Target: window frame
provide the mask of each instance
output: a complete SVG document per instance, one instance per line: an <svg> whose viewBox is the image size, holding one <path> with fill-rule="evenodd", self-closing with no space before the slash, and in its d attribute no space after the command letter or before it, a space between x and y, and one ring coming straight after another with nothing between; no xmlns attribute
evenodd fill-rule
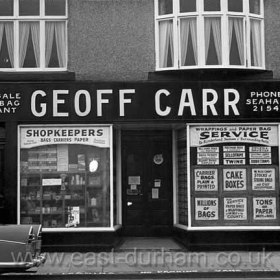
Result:
<svg viewBox="0 0 280 280"><path fill-rule="evenodd" d="M208 69L218 68L241 69L265 69L265 63L264 16L264 5L263 0L260 0L260 14L250 13L250 9L249 0L243 0L243 12L234 12L228 11L228 1L221 0L221 11L204 11L204 0L196 0L196 12L188 12L180 13L180 0L173 0L173 14L158 15L159 5L159 0L154 0L155 29L155 55L156 71L178 70L191 69L201 69L199 68ZM194 16L197 19L196 30L200 38L203 38L203 44L198 44L197 55L197 64L193 65L183 66L181 60L180 25L181 20L185 18L193 18ZM204 21L206 17L221 17L221 36L227 35L225 40L221 40L222 56L222 64L218 65L206 65L205 42L204 43L205 34ZM244 65L230 65L230 50L228 34L229 22L229 18L233 18L231 17L243 18L244 57ZM171 67L160 67L159 31L159 22L168 19L173 20L174 65ZM260 29L261 35L261 58L260 56L261 66L256 66L252 65L250 48L251 48L250 32L251 28L251 20L259 20L261 25Z"/></svg>
<svg viewBox="0 0 280 280"><path fill-rule="evenodd" d="M38 16L19 16L19 0L13 0L13 16L0 16L0 22L13 22L14 26L13 28L14 34L13 33L14 45L14 57L13 55L14 63L14 67L6 68L0 68L0 72L37 72L44 71L48 72L59 71L66 71L68 67L68 12L68 0L65 0L65 15L45 16L45 0L39 0L40 7ZM19 23L24 21L25 22L39 22L40 30L40 67L19 67ZM65 67L46 67L45 62L45 26L47 21L59 21L65 23L65 39L66 43L65 58Z"/></svg>

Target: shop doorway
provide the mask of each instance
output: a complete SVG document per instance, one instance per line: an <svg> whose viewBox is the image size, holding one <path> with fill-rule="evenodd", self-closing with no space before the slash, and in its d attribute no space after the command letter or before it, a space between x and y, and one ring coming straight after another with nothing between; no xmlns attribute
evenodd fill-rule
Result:
<svg viewBox="0 0 280 280"><path fill-rule="evenodd" d="M122 133L122 178L123 223L124 235L129 236L167 236L171 234L173 222L173 203L172 180L172 136L171 132L161 131L146 132L132 131L127 131Z"/></svg>

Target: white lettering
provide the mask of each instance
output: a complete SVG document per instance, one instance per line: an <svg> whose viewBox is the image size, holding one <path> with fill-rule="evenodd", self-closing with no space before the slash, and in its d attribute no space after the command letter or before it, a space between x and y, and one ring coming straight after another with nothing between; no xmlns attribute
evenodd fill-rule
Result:
<svg viewBox="0 0 280 280"><path fill-rule="evenodd" d="M41 103L40 106L41 110L39 113L36 109L36 99L38 95L39 95L45 98L46 94L44 91L40 90L37 90L32 94L31 99L31 111L33 115L37 117L41 117L45 116L46 112L46 103Z"/></svg>
<svg viewBox="0 0 280 280"><path fill-rule="evenodd" d="M169 96L170 94L170 92L164 89L163 89L156 91L155 100L156 113L160 116L166 116L170 114L171 110L172 109L168 106L165 107L165 110L162 110L160 104L160 97L163 93L165 96Z"/></svg>
<svg viewBox="0 0 280 280"><path fill-rule="evenodd" d="M86 116L90 113L91 107L91 98L89 92L85 90L79 90L75 95L74 101L75 111L78 116L82 117ZM80 99L81 95L84 95L86 100L85 101L86 108L85 109L83 113L80 109Z"/></svg>

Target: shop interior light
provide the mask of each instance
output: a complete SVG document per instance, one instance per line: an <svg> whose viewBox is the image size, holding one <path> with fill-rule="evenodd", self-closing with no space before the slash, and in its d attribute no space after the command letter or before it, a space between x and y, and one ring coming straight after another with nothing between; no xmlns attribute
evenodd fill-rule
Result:
<svg viewBox="0 0 280 280"><path fill-rule="evenodd" d="M97 160L96 159L92 159L92 160L89 165L89 171L93 173L97 171L99 165Z"/></svg>

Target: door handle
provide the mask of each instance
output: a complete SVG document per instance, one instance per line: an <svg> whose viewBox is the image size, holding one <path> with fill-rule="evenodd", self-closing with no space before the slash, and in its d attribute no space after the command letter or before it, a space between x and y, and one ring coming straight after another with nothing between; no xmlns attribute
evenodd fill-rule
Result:
<svg viewBox="0 0 280 280"><path fill-rule="evenodd" d="M134 203L131 202L127 202L127 206L130 206Z"/></svg>

